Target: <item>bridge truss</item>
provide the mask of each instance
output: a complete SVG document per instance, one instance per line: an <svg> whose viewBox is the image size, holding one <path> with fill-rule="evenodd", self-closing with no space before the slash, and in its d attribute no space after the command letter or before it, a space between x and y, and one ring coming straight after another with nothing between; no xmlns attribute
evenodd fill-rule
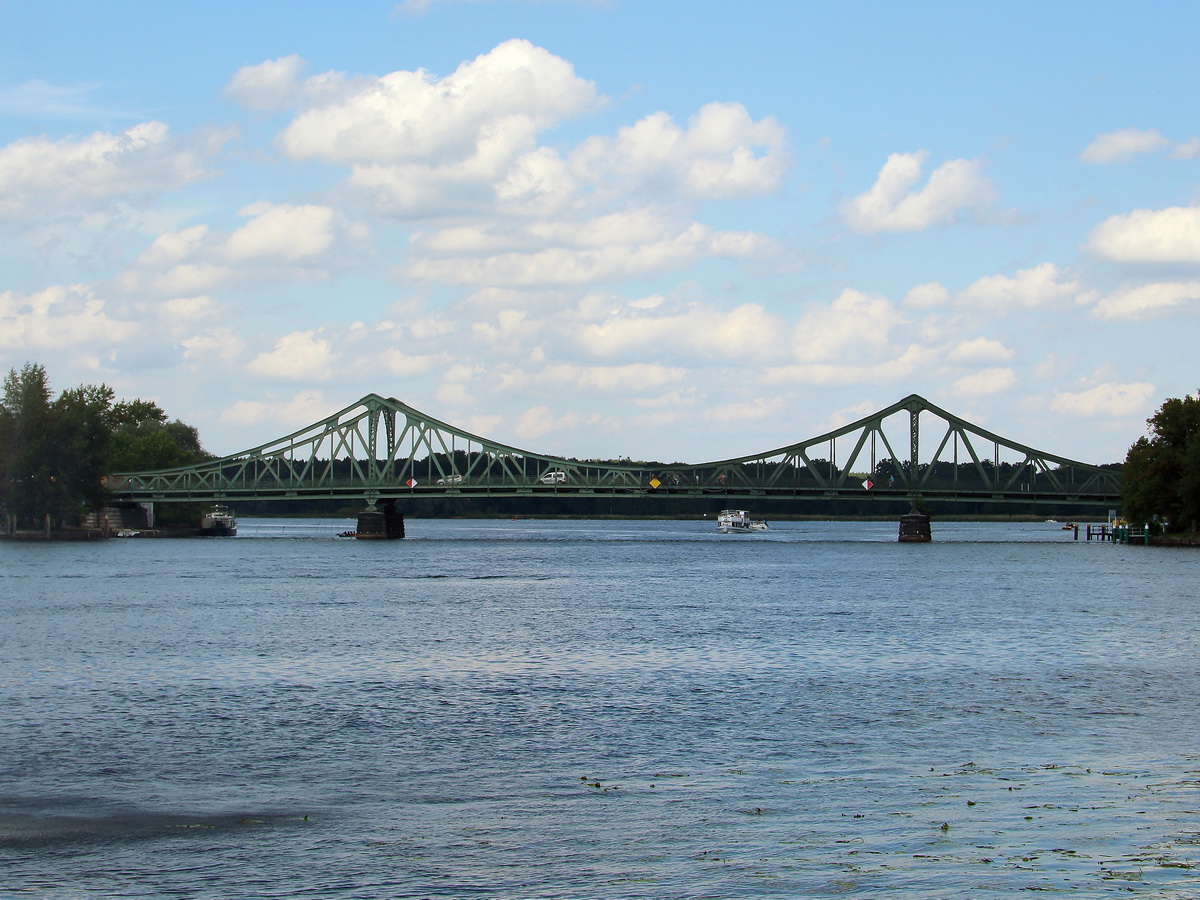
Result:
<svg viewBox="0 0 1200 900"><path fill-rule="evenodd" d="M448 495L460 497L642 497L652 495L723 498L727 501L878 498L1044 505L1079 504L1100 508L1117 504L1120 493L1120 471L1041 452L973 425L915 395L833 431L764 453L696 464L571 459L535 453L493 441L438 421L396 400L373 395L297 432L243 452L190 466L156 471L120 473L108 477L108 487L119 502L166 502L229 500L358 499L371 505L380 500Z"/></svg>

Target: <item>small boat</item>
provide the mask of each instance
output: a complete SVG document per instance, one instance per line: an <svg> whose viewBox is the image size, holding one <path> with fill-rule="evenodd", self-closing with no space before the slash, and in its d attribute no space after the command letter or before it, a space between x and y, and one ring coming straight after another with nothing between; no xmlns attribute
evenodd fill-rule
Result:
<svg viewBox="0 0 1200 900"><path fill-rule="evenodd" d="M769 530L766 521L751 519L748 511L742 510L722 510L718 516L718 532L726 534L733 533L744 533L763 532Z"/></svg>
<svg viewBox="0 0 1200 900"><path fill-rule="evenodd" d="M205 536L237 536L237 523L232 511L228 507L217 504L205 513L202 518L199 533Z"/></svg>

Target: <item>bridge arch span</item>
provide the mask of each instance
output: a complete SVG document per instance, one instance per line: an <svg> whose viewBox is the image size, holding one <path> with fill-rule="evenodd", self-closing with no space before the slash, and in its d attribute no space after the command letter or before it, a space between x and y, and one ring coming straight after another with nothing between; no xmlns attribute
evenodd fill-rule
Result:
<svg viewBox="0 0 1200 900"><path fill-rule="evenodd" d="M724 496L730 500L880 497L1060 504L1067 501L1104 507L1119 501L1120 471L1040 451L983 429L913 394L877 412L820 435L765 452L697 463L582 460L533 452L486 438L436 419L393 398L372 394L326 418L258 447L186 467L109 475L108 484L116 499L127 501L263 500L357 498L367 501L447 494L468 497L575 496L673 494L696 497Z"/></svg>

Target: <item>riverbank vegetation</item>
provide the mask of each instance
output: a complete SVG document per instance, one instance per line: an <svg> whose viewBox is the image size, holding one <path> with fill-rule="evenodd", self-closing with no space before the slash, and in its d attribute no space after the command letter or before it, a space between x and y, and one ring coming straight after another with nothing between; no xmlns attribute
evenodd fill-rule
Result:
<svg viewBox="0 0 1200 900"><path fill-rule="evenodd" d="M105 384L80 386L63 391L55 398L45 367L32 362L5 375L0 401L0 506L9 518L10 528L41 528L47 517L53 527L78 525L87 512L104 506L108 498L104 478L110 472L185 465L211 458L201 447L197 430L177 420L169 421L166 413L153 402L116 400L114 390ZM168 513L193 517L194 510L173 510Z"/></svg>
<svg viewBox="0 0 1200 900"><path fill-rule="evenodd" d="M1148 421L1149 433L1131 446L1125 462L1122 497L1122 513L1129 522L1147 524L1165 533L1195 533L1200 522L1200 395L1168 399Z"/></svg>

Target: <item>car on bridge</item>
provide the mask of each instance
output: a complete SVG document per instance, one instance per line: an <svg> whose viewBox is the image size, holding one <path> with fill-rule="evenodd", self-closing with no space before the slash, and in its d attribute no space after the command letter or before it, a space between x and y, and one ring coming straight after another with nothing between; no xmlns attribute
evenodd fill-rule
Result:
<svg viewBox="0 0 1200 900"><path fill-rule="evenodd" d="M437 482L438 485L459 485L465 482L465 476L458 474L450 474L438 479Z"/></svg>
<svg viewBox="0 0 1200 900"><path fill-rule="evenodd" d="M561 470L552 470L545 473L540 477L539 481L544 484L558 484L567 482L567 473Z"/></svg>

